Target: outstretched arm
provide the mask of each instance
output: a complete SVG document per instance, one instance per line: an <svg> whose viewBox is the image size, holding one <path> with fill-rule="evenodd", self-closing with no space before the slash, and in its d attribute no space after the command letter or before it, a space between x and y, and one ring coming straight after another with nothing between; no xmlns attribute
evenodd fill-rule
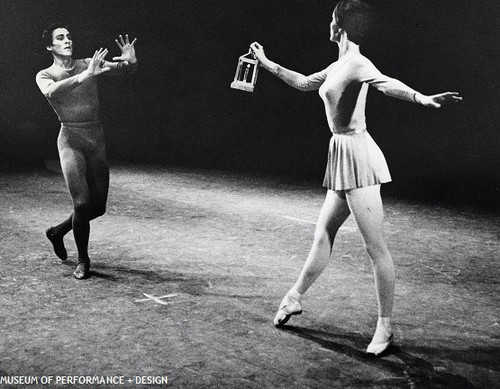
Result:
<svg viewBox="0 0 500 389"><path fill-rule="evenodd" d="M130 42L128 34L126 34L124 39L121 34L115 41L117 45L121 52L120 56L113 57L112 61L118 61L116 62L106 62L106 66L111 69L110 75L116 74L131 73L137 69L138 63L135 51L135 45L137 38Z"/></svg>
<svg viewBox="0 0 500 389"><path fill-rule="evenodd" d="M458 92L447 92L429 96L421 94L400 81L396 79L383 75L369 60L365 59L365 61L358 64L356 70L360 78L360 81L365 82L389 96L405 100L411 102L423 105L427 107L439 108L444 104L462 101L462 98Z"/></svg>
<svg viewBox="0 0 500 389"><path fill-rule="evenodd" d="M310 91L319 89L326 77L326 69L320 72L307 76L297 72L288 69L268 59L265 54L263 46L256 42L249 45L253 53L259 61L261 66L282 80L289 85L301 91Z"/></svg>
<svg viewBox="0 0 500 389"><path fill-rule="evenodd" d="M375 78L377 79L371 82L367 82L387 95L393 97L420 104L427 107L440 108L443 104L447 104L453 102L460 102L462 99L458 92L448 92L432 95L430 96L419 93L406 85L399 80L385 76Z"/></svg>
<svg viewBox="0 0 500 389"><path fill-rule="evenodd" d="M42 93L49 98L56 98L79 86L83 82L88 79L111 70L110 68L105 66L106 61L103 60L107 54L107 49L101 49L96 50L88 65L88 68L83 72L71 77L59 81L55 81L48 75L44 73L39 73L36 78L36 81Z"/></svg>

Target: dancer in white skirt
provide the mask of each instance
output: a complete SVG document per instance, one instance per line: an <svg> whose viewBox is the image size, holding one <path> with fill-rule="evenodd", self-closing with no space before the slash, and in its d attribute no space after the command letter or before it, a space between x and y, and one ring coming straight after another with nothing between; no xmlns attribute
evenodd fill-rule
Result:
<svg viewBox="0 0 500 389"><path fill-rule="evenodd" d="M328 123L332 133L324 184L328 190L316 227L312 248L296 282L284 298L274 320L276 326L284 325L291 316L302 313L301 297L318 277L329 262L336 233L348 216L352 213L364 240L367 251L372 259L378 303L378 321L374 335L366 353L381 355L392 342L391 317L394 297L395 275L393 263L382 232L383 208L380 192L380 184L390 182L391 178L384 156L367 131L365 116L365 107L367 91L370 85L387 95L429 107L439 108L442 104L461 101L461 97L455 91L428 96L419 93L397 80L383 75L360 51L359 45L368 34L372 16L371 8L364 2L357 0L343 0L335 7L330 28L330 40L339 45L339 59L323 70L308 76L289 70L267 59L262 45L254 41L250 47L262 66L288 84L302 91L318 90L325 106Z"/></svg>

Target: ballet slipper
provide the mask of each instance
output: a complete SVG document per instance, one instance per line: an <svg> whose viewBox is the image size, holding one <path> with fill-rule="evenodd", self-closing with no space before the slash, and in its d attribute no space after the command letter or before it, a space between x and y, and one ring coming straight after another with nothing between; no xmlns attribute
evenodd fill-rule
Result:
<svg viewBox="0 0 500 389"><path fill-rule="evenodd" d="M49 239L53 246L53 249L55 253L61 260L65 261L67 258L67 252L64 245L63 240L62 238L58 238L54 233L54 227L50 228L46 230L46 235L48 239Z"/></svg>
<svg viewBox="0 0 500 389"><path fill-rule="evenodd" d="M302 313L302 309L300 301L296 298L287 293L283 299L281 303L278 311L274 319L274 325L278 327L282 326L289 320L292 315L298 315Z"/></svg>
<svg viewBox="0 0 500 389"><path fill-rule="evenodd" d="M381 326L378 326L371 342L366 349L366 353L371 355L378 356L385 352L389 348L392 343L393 339L393 333L385 327Z"/></svg>
<svg viewBox="0 0 500 389"><path fill-rule="evenodd" d="M77 266L73 274L75 278L81 280L83 279L87 279L90 275L90 262L88 261L80 261Z"/></svg>

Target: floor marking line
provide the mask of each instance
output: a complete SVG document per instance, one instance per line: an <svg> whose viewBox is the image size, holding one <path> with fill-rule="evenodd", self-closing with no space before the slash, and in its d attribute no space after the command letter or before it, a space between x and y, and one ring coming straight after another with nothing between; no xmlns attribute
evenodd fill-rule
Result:
<svg viewBox="0 0 500 389"><path fill-rule="evenodd" d="M286 219L300 222L304 223L311 224L315 225L317 223L315 222L314 222L306 220L293 217L289 216L281 216Z"/></svg>

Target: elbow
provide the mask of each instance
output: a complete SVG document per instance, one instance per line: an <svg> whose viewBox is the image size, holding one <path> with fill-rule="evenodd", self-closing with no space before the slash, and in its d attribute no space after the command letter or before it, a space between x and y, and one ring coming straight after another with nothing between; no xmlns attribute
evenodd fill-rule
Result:
<svg viewBox="0 0 500 389"><path fill-rule="evenodd" d="M388 88L381 88L378 90L384 94L384 95L389 96L390 96L390 92Z"/></svg>
<svg viewBox="0 0 500 389"><path fill-rule="evenodd" d="M377 90L385 95L387 95L389 88L383 83L379 83L381 84L375 84L373 85Z"/></svg>
<svg viewBox="0 0 500 389"><path fill-rule="evenodd" d="M306 82L299 82L294 85L293 86L298 90L302 92L307 92L312 90L315 89L311 87L311 85Z"/></svg>
<svg viewBox="0 0 500 389"><path fill-rule="evenodd" d="M297 82L295 86L298 90L302 92L306 92L313 91L318 89L318 85L314 82L313 82L307 77L303 77L302 79Z"/></svg>
<svg viewBox="0 0 500 389"><path fill-rule="evenodd" d="M297 85L296 88L298 90L302 92L305 92L310 91L308 90L310 89L305 86L301 85Z"/></svg>

